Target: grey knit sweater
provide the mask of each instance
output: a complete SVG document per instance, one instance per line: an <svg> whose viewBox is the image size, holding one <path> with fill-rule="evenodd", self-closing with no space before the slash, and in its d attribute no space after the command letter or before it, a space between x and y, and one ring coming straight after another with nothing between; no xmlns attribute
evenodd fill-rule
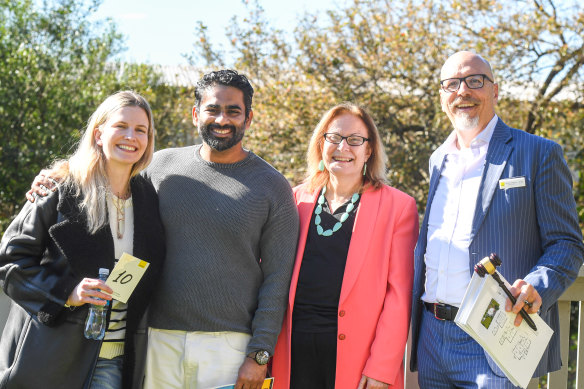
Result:
<svg viewBox="0 0 584 389"><path fill-rule="evenodd" d="M167 149L155 153L153 161L145 173L158 191L161 215L166 232L167 254L161 281L150 308L150 327L162 329L192 331L234 331L253 335L246 352L264 349L273 354L287 304L289 286L298 236L298 216L290 185L285 178L265 161L251 152L244 160L233 164L208 163L199 156L200 145L182 148Z"/></svg>

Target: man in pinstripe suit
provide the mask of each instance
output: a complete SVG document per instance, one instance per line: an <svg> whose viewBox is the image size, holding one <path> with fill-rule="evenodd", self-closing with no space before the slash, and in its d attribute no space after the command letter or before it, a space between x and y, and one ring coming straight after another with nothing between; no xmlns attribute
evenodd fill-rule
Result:
<svg viewBox="0 0 584 389"><path fill-rule="evenodd" d="M513 388L512 384L478 344L454 324L453 319L472 275L474 264L492 252L498 253L503 262L500 271L508 280L515 280L511 289L518 302L513 307L509 300L506 309L517 313L524 305L529 313L538 313L556 331L534 375L538 376L560 368L559 331L557 299L574 280L583 261L584 251L572 189L571 176L559 144L509 127L494 113L499 91L489 63L477 54L461 51L448 58L441 71L441 104L455 130L430 158L430 186L427 206L415 254L415 271L412 313L412 339L411 370L419 369L419 383L421 388ZM519 325L522 319L518 314L514 324Z"/></svg>

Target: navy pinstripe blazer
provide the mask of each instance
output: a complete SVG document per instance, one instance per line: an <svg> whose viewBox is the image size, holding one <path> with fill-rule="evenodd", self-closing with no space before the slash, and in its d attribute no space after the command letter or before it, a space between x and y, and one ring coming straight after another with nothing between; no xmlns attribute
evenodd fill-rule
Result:
<svg viewBox="0 0 584 389"><path fill-rule="evenodd" d="M542 297L541 317L555 331L550 344L533 376L540 376L561 367L559 338L559 322L557 300L563 292L576 278L584 257L584 246L578 220L572 188L572 179L560 146L555 142L509 127L499 118L489 145L472 226L469 254L469 270L471 274L476 263L493 252L497 253L503 261L499 271L511 283L520 278L532 284ZM444 163L446 154L442 145L430 157L430 186L426 210L415 252L415 270L412 309L412 345L410 367L412 371L417 370L417 347L419 327L423 306L420 298L424 291L425 277L424 255L426 250L429 212ZM499 179L525 177L525 186L503 190L499 188ZM503 375L491 359L487 358L495 373Z"/></svg>

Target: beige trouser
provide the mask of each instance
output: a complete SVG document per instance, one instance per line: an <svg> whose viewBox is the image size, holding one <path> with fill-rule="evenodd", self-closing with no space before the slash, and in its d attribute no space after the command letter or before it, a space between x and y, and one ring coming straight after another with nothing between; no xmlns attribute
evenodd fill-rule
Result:
<svg viewBox="0 0 584 389"><path fill-rule="evenodd" d="M239 369L246 357L245 350L251 336L247 334L235 332L191 332L150 328L149 335L146 365L146 377L144 389L162 389L177 388L194 389L208 389L235 383Z"/></svg>

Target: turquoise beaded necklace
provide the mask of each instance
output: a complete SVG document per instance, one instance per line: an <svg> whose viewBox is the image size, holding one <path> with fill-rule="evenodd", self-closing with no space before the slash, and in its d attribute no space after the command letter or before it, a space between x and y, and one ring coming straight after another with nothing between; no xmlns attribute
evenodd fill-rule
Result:
<svg viewBox="0 0 584 389"><path fill-rule="evenodd" d="M321 193L318 199L318 204L315 209L315 224L317 228L317 232L319 236L330 236L341 228L343 224L349 217L349 213L353 210L355 206L354 204L359 200L360 196L358 192L354 193L351 198L351 203L347 205L345 212L341 216L340 220L334 225L332 229L324 230L320 224L321 220L320 214L322 213L322 207L325 201L326 185L322 189Z"/></svg>

